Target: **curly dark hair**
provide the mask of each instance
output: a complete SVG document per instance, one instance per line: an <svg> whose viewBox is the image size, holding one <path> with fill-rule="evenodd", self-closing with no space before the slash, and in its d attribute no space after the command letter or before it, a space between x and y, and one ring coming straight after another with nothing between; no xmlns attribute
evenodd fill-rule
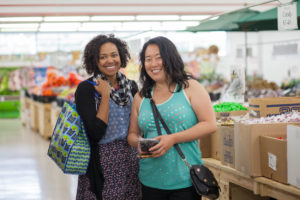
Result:
<svg viewBox="0 0 300 200"><path fill-rule="evenodd" d="M99 73L98 65L99 61L100 47L104 44L109 42L115 44L118 50L118 51L120 58L121 64L121 68L125 68L130 58L130 52L129 54L127 43L117 38L112 34L108 35L99 35L95 37L91 40L89 42L86 46L84 50L83 61L83 66L88 74L95 74Z"/></svg>
<svg viewBox="0 0 300 200"><path fill-rule="evenodd" d="M139 79L142 84L142 88L140 92L140 96L149 98L151 95L150 93L152 88L155 83L147 73L145 69L145 51L149 45L154 44L158 46L163 63L163 66L166 73L166 80L171 80L169 83L169 88L174 83L178 84L178 88L176 92L179 92L183 88L188 87L188 82L186 81L192 77L187 74L184 68L184 64L180 55L174 43L167 38L160 36L151 39L145 43L140 53L141 71Z"/></svg>

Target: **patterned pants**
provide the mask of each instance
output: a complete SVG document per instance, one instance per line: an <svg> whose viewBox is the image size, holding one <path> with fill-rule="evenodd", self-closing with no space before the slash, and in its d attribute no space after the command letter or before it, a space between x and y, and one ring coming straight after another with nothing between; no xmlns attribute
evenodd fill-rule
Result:
<svg viewBox="0 0 300 200"><path fill-rule="evenodd" d="M107 144L101 144L99 147L100 159L100 163L103 171L104 179L104 187L102 193L103 200L137 200L141 199L141 186L138 177L138 160L136 156L137 152L134 148L130 147L127 141L122 140L118 140ZM96 196L93 192L89 191L89 178L85 175L80 175L78 179L78 186L76 200L96 200Z"/></svg>

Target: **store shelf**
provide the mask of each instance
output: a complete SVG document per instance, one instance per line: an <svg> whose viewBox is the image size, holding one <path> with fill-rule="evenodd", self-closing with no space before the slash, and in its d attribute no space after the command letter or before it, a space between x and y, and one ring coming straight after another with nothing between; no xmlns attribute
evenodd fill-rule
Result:
<svg viewBox="0 0 300 200"><path fill-rule="evenodd" d="M258 195L264 197L270 197L274 198L278 200L300 200L300 189L290 185L286 185L272 180L264 177L252 177L244 174L240 172L233 168L226 166L222 165L220 161L210 158L204 158L203 160L206 166L211 169L215 176L218 181L221 188L220 200L227 200L232 199L230 192L230 184L232 183L252 191L254 195Z"/></svg>
<svg viewBox="0 0 300 200"><path fill-rule="evenodd" d="M0 95L0 102L7 101L19 101L20 100L20 96L18 95Z"/></svg>

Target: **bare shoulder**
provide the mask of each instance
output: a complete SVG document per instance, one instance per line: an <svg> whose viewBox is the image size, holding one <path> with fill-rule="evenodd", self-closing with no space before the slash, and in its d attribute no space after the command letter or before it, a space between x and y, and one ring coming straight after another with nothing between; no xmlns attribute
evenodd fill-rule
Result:
<svg viewBox="0 0 300 200"><path fill-rule="evenodd" d="M140 92L137 92L134 97L132 106L138 111L139 108L142 100L143 99L140 94Z"/></svg>
<svg viewBox="0 0 300 200"><path fill-rule="evenodd" d="M137 92L134 97L133 101L138 102L140 102L142 99L141 94L140 96L140 92Z"/></svg>
<svg viewBox="0 0 300 200"><path fill-rule="evenodd" d="M201 93L205 91L205 89L198 81L193 79L189 79L188 82L189 86L187 87L185 91L189 94L198 93L198 92Z"/></svg>

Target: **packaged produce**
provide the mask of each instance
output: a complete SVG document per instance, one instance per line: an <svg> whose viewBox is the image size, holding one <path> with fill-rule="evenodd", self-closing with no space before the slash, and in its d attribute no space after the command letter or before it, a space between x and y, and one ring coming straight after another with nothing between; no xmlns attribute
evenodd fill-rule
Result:
<svg viewBox="0 0 300 200"><path fill-rule="evenodd" d="M215 112L225 112L232 111L247 110L247 108L242 105L243 104L232 102L222 102L224 103L217 104L213 106Z"/></svg>
<svg viewBox="0 0 300 200"><path fill-rule="evenodd" d="M151 155L151 151L150 153L149 149L159 143L160 141L155 139L149 138L151 139L147 138L139 138L138 141L142 152L144 152L146 153L142 155Z"/></svg>

